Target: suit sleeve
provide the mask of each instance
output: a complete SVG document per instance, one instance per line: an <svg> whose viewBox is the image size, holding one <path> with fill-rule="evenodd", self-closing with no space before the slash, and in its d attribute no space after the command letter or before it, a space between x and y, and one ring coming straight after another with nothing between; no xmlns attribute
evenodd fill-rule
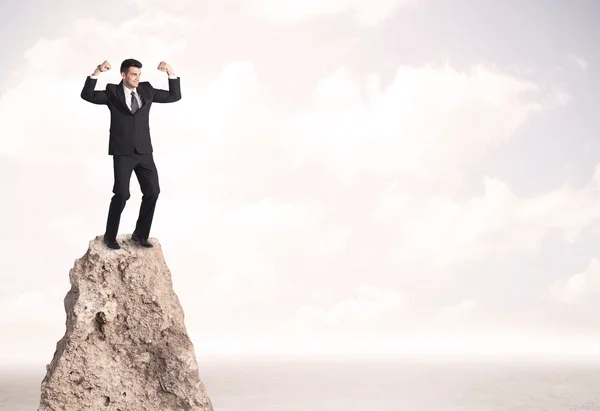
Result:
<svg viewBox="0 0 600 411"><path fill-rule="evenodd" d="M159 103L169 103L178 101L181 99L180 82L180 78L178 77L176 78L169 78L168 82L169 86L169 90L156 89L152 88L153 96L153 101Z"/></svg>
<svg viewBox="0 0 600 411"><path fill-rule="evenodd" d="M93 78L89 75L86 79L83 89L81 93L81 98L91 103L98 104L108 104L108 94L104 91L95 91L94 89L97 82L97 78Z"/></svg>

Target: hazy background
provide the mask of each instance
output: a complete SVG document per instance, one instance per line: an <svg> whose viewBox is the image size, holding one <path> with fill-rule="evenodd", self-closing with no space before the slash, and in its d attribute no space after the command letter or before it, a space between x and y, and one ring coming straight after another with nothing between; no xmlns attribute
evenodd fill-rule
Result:
<svg viewBox="0 0 600 411"><path fill-rule="evenodd" d="M3 8L0 29L4 59L0 67L0 191L2 198L0 220L0 361L48 363L65 329L64 297L70 287L67 273L94 237L104 232L113 181L112 157L108 156L109 111L79 98L86 76L107 59L114 69L101 75L96 88L120 81L119 64L130 56L143 62L142 77L158 88L168 88L167 76L155 68L164 59L181 78L182 100L172 105L153 105L150 121L161 190L151 233L161 244L186 316L186 325L199 356L242 354L378 354L423 353L600 355L600 259L600 149L598 22L600 7L596 1L529 0L525 1L280 0L47 2L24 0ZM142 198L137 180L132 174L131 197L123 213L119 234L132 232Z"/></svg>

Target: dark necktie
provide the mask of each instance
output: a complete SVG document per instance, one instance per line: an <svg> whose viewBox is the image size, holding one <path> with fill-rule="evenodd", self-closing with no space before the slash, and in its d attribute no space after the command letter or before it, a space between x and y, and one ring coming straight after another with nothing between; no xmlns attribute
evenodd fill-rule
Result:
<svg viewBox="0 0 600 411"><path fill-rule="evenodd" d="M132 113L135 113L139 108L138 100L137 100L135 91L132 91L131 96L132 96L131 107Z"/></svg>

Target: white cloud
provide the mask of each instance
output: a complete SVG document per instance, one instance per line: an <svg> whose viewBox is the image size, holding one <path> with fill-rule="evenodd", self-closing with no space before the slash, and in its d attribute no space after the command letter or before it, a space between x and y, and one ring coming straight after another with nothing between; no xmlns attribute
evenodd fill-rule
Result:
<svg viewBox="0 0 600 411"><path fill-rule="evenodd" d="M251 0L243 2L242 9L244 14L259 17L271 23L284 24L292 24L315 17L320 16L351 13L355 16L357 23L363 26L374 26L387 17L397 9L415 5L417 0L308 0L304 1L276 0Z"/></svg>
<svg viewBox="0 0 600 411"><path fill-rule="evenodd" d="M587 70L589 66L589 64L586 59L580 56L572 55L570 55L569 58L572 61L576 64L583 70Z"/></svg>
<svg viewBox="0 0 600 411"><path fill-rule="evenodd" d="M342 206L334 196L306 199L297 204L276 200L260 201L264 193L279 194L272 190L278 179L312 163L329 169L348 184L363 171L382 178L402 172L410 176L409 186L396 184L387 190L374 212L378 222L392 222L398 218L399 206L412 207L402 219L410 221L402 254L412 258L437 252L442 237L454 244L448 255L435 258L443 261L451 256L478 252L474 241L483 233L495 229L492 216L499 220L506 219L501 208L512 202L509 189L493 179L486 180L486 198L472 201L462 212L459 205L443 197L429 202L431 212L426 215L420 197L404 187L416 188L426 179L447 181L483 155L490 146L507 139L529 114L543 107L533 100L523 101L522 94L539 88L479 64L466 74L447 66L399 67L392 82L384 87L378 74L367 77L364 84L344 66L316 84L311 103L303 109L277 105L281 96L261 82L254 63L250 61L227 62L218 76L210 81L196 75L184 80L183 99L174 106L160 106L153 110L152 131L162 185L170 195L160 201L164 215L195 216L181 221L183 234L193 225L213 234L205 249L212 251L222 276L215 285L227 296L239 289L227 280L234 272L238 282L247 272L270 272L267 253L278 258L291 254L312 258L340 252L353 228L328 223L328 213ZM84 80L74 76L64 79L62 73L40 70L48 56L37 45L28 54L30 76L0 100L9 110L2 110L4 123L18 136L18 146L3 145L4 152L31 161L78 161L100 180L89 183L108 187L112 174L98 175L98 162L90 162L90 158L106 151L108 115L78 97ZM65 100L52 106L40 123L27 123L29 129L24 129L18 108L41 91L44 99L63 95ZM147 15L122 25L115 35L98 43L100 49L116 44L137 30L148 30L163 23ZM60 40L53 43L59 57L78 52L77 42ZM90 42L100 37L105 29L114 28L105 24L104 29L92 28ZM89 22L75 24L76 39L82 36ZM134 214L126 212L121 226L133 226ZM75 114L76 121L64 122L65 109ZM231 254L245 262L232 268ZM99 82L98 89L115 77L114 73ZM458 216L468 224L449 225ZM169 221L169 231L176 231L178 222ZM161 228L161 219L157 218L155 232ZM173 117L194 120L173 122ZM303 191L296 189L293 195L302 197ZM226 295L222 284L229 284ZM73 156L74 151L88 156ZM135 208L132 200L127 209ZM228 252L216 257L221 250Z"/></svg>
<svg viewBox="0 0 600 411"><path fill-rule="evenodd" d="M166 13L175 12L185 15L195 15L219 20L238 17L238 13L243 17L257 18L267 23L283 25L288 24L295 24L319 17L329 17L347 14L351 16L360 27L371 27L380 23L399 9L417 6L420 0L307 0L302 2L286 0L231 0L224 2L211 2L200 3L190 0L127 0L127 2L146 12L150 12L160 10Z"/></svg>
<svg viewBox="0 0 600 411"><path fill-rule="evenodd" d="M0 341L0 358L6 356L13 360L37 361L50 360L56 343L64 334L64 327L66 316L63 303L64 295L59 286L45 286L43 291L28 291L17 295L12 298L6 299L0 304L0 330L2 330L2 337ZM41 349L32 344L47 336L48 345ZM46 358L42 357L41 351L45 351Z"/></svg>
<svg viewBox="0 0 600 411"><path fill-rule="evenodd" d="M599 338L592 336L573 336L539 335L523 331L518 332L473 332L454 335L435 334L415 335L403 335L392 338L385 338L367 335L351 339L344 336L310 337L279 337L273 336L224 339L193 337L198 355L206 355L206 360L233 355L237 356L254 355L272 357L296 355L330 355L335 357L386 358L395 357L400 358L432 360L433 359L454 361L458 358L472 359L477 358L493 359L502 361L520 359L525 363L538 360L551 361L567 361L572 365L574 360L587 364L600 360Z"/></svg>
<svg viewBox="0 0 600 411"><path fill-rule="evenodd" d="M337 255L344 250L349 233L341 227L327 224L325 210L317 204L287 203L268 199L241 207L218 206L213 202L183 202L164 205L178 210L181 215L190 218L160 220L154 228L164 233L159 237L162 242L178 244L174 249L166 252L166 258L173 272L185 282L185 287L179 288L178 292L189 317L198 316L202 330L208 322L215 331L230 333L235 326L235 333L242 334L256 331L258 322L262 326L270 322L306 293L306 282L288 275L281 261L311 261ZM181 241L190 236L194 236L194 241ZM273 306L278 306L281 313L273 310ZM255 319L248 322L246 316L251 316Z"/></svg>
<svg viewBox="0 0 600 411"><path fill-rule="evenodd" d="M406 208L414 198L410 190L404 190L398 181L395 181L379 192L376 205L372 211L371 217L374 222L383 222L397 220L402 215L404 215Z"/></svg>
<svg viewBox="0 0 600 411"><path fill-rule="evenodd" d="M186 97L174 107L162 106L153 111L152 129L162 184L185 196L190 186L185 176L195 175L196 193L214 199L210 207L251 205L253 195L270 192L278 175L285 175L308 164L318 164L329 169L348 184L362 171L384 177L404 173L412 177L407 187L414 188L428 179L446 182L456 177L464 167L478 160L491 146L509 138L532 111L538 111L543 107L533 100L523 101L522 93L535 91L539 88L479 64L466 74L448 67L400 67L391 83L383 88L378 74L369 75L364 85L344 67L317 83L310 106L303 108L278 107L278 95L260 82L254 64L242 61L228 63L212 82L192 77L183 84ZM445 248L436 242L450 241L452 248L432 260L443 263L449 258L471 258L482 247L473 240L513 218L502 215L504 206L512 204L510 189L494 179L485 179L486 197L469 202L466 208L445 198L431 199L425 204L409 190L394 189L385 195L396 196L394 205L384 198L374 212L378 221L394 221L394 212L400 204L412 208L410 221L400 243L407 258L419 258ZM26 152L30 161L65 161L75 151L91 153L106 150L106 129L89 125L99 122L98 108L71 97L48 113L42 123L29 123L31 130L21 130L18 112L4 111L8 125L13 124L15 133L22 133L19 148L4 149L13 154ZM25 80L15 91L1 99L9 108L24 104L42 83L28 84ZM83 81L73 78L44 89L48 98L66 87L77 97ZM335 237L334 244L342 244L352 227L334 227L314 245ZM80 122L63 122L59 113L70 106L80 112ZM32 52L29 65L36 68L42 60ZM174 114L180 119L202 117L201 121L172 121ZM322 218L320 225L310 227L316 232L325 226ZM336 207L335 200L320 207ZM530 247L531 242L523 241L520 246ZM142 29L152 25L139 23ZM89 163L89 158L83 157L82 162ZM59 42L64 49L69 43Z"/></svg>
<svg viewBox="0 0 600 411"><path fill-rule="evenodd" d="M597 257L593 257L590 261L586 269L569 277L558 279L552 283L549 290L550 296L559 302L566 303L583 303L591 301L596 301L600 293L600 261Z"/></svg>
<svg viewBox="0 0 600 411"><path fill-rule="evenodd" d="M466 300L454 305L447 306L443 308L440 316L443 320L454 321L464 321L464 316L469 313L476 309L477 305L474 300L470 299L471 300Z"/></svg>
<svg viewBox="0 0 600 411"><path fill-rule="evenodd" d="M395 288L361 285L354 289L354 295L334 301L331 294L321 295L319 299L312 304L297 306L293 318L278 329L278 337L293 336L306 337L315 336L324 337L372 337L393 338L412 335L431 336L437 333L447 336L469 331L489 332L501 324L496 323L485 306L470 298L454 304L446 305L435 304L430 301L426 303L413 298L408 298Z"/></svg>
<svg viewBox="0 0 600 411"><path fill-rule="evenodd" d="M0 152L15 161L19 179L8 183L21 197L21 204L6 204L7 214L17 216L4 227L9 232L36 232L37 236L64 242L59 251L47 250L56 266L62 258L72 262L71 251L103 230L111 193L112 159L107 154L109 111L79 99L85 76L107 57L114 70L102 76L97 88L119 81L119 61L132 56L144 62L143 76L157 87L166 88L166 76L155 70L156 56L170 62L182 77L183 100L173 105L153 106L151 125L162 190L152 231L162 242L192 332L222 336L267 333L299 307L293 320L280 330L295 335L317 333L332 336L331 347L340 346L334 336L388 336L405 325L451 327L464 323L480 325L486 308L477 295L441 309L409 298L410 287L422 280L408 268L436 270L440 276L456 262L505 256L510 253L537 249L549 231L558 230L568 242L577 240L599 217L598 195L600 168L588 186L577 190L567 185L540 195L520 197L498 177L483 177L483 194L464 198L456 193L465 172L495 146L507 143L531 116L567 104L570 97L562 89L527 81L483 63L463 71L449 65L398 66L388 82L382 68L361 78L350 61L316 81L309 99L289 95L292 90L275 88L263 68L272 62L257 53L254 60L232 60L243 54L215 35L214 52L223 58L209 68L205 67L206 51L199 46L193 13L180 18L169 13L170 7L192 7L192 2L156 0L152 5L165 10L146 13L118 25L92 19L78 20L66 38L43 39L25 53L26 65L11 80L9 90L0 97L0 121L5 126ZM297 3L256 1L244 10L272 22L291 23L319 16L353 13L361 25L373 25L406 3L392 0L375 2L350 1ZM131 179L131 196L121 221L121 232L130 232L137 217L140 195L135 176ZM28 308L9 327L27 329L42 306L31 305L31 298L5 304L4 313L19 305ZM581 278L563 286L570 299L581 295ZM36 122L29 121L31 101L53 101L41 111L36 107ZM302 77L304 68L290 65L286 77ZM370 285L402 280L408 288ZM382 283L381 267L395 273ZM336 294L347 287L355 293L345 297ZM48 205L39 209L39 198L48 199ZM393 264L408 264L401 273ZM66 277L68 268L52 275ZM17 262L14 266L25 271L31 269ZM70 204L62 208L53 197ZM135 0L140 9L149 5Z"/></svg>
<svg viewBox="0 0 600 411"><path fill-rule="evenodd" d="M325 335L367 335L373 332L378 335L398 330L388 329L396 322L407 315L403 311L405 307L404 297L397 290L369 285L361 285L356 288L354 295L325 308L315 305L305 305L298 308L294 317L291 321L282 327L280 331L286 334L291 333L295 335L310 335L314 334Z"/></svg>
<svg viewBox="0 0 600 411"><path fill-rule="evenodd" d="M285 133L289 145L297 157L297 161L316 161L329 165L339 176L347 177L363 171L383 176L401 172L425 178L433 178L469 165L480 158L490 147L510 138L514 130L525 122L529 115L542 109L540 103L522 98L524 93L538 90L538 86L514 78L479 64L468 73L460 72L446 65L442 67L399 67L391 83L382 88L380 76L375 73L369 76L364 85L359 80L352 77L349 70L343 67L317 84L310 107L293 113Z"/></svg>
<svg viewBox="0 0 600 411"><path fill-rule="evenodd" d="M475 66L469 73L460 72L447 66L399 67L391 83L383 87L379 73L373 73L364 80L353 76L347 67L342 67L316 84L311 104L307 107L291 107L280 104L286 98L260 81L255 64L247 61L226 62L218 77L206 81L194 68L174 65L176 71L197 73L182 80L183 99L175 105L162 105L153 111L152 129L157 152L179 157L167 165L185 164L186 157L196 156L201 166L218 172L217 179L207 179L207 184L221 184L239 180L240 173L252 173L247 182L263 187L278 173L306 164L317 162L333 170L340 177L348 179L363 171L385 176L400 172L407 172L420 178L449 178L447 173L473 163L491 146L509 138L531 113L543 108L539 101L523 99L523 92L538 92L538 86L517 79L482 65ZM143 73L156 87L166 87L166 79L155 71L149 56L164 55L167 61L186 52L190 22L164 14L144 14L117 27L102 22L82 21L74 24L73 37L38 44L28 51L25 69L31 76L21 79L0 101L0 119L13 136L11 144L3 145L1 153L13 155L27 151L32 161L65 161L65 148L93 153L106 149L108 118L102 108L83 101L79 97L84 78L55 69L68 55L79 54L75 69L87 74L94 69L82 61L96 62L99 55L121 55L126 59L132 44L139 43L137 50L144 50L139 57L146 64ZM22 109L33 97L55 101L38 123L23 124L27 112ZM141 37L164 25L181 27L161 39ZM102 89L107 82L119 82L118 61L112 60L114 71L102 76L96 88ZM95 43L94 54L85 48L84 39ZM172 122L173 116L201 120ZM63 121L66 111L78 121ZM179 148L182 143L189 149L183 154ZM104 121L105 126L93 126Z"/></svg>
<svg viewBox="0 0 600 411"><path fill-rule="evenodd" d="M545 236L552 230L558 230L568 242L575 242L584 230L600 218L600 202L598 184L598 167L592 181L582 189L573 189L566 185L558 189L539 195L523 198L516 196L506 184L498 179L489 177L483 178L484 194L461 202L442 197L431 196L404 201L402 207L387 213L388 222L394 222L397 234L397 244L392 250L392 257L399 263L418 263L438 270L457 262L487 258L503 257L513 252L538 250ZM397 185L385 189L379 202L372 211L372 219L379 219L386 206L386 201L398 202L398 198L405 199L411 195Z"/></svg>

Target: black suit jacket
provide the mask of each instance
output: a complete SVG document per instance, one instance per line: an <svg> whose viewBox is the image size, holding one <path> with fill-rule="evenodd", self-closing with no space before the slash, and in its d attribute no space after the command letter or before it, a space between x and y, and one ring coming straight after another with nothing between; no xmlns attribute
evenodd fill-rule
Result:
<svg viewBox="0 0 600 411"><path fill-rule="evenodd" d="M142 101L142 107L133 114L126 104L122 81L118 84L106 84L106 90L100 91L94 91L97 80L87 76L80 98L92 103L107 105L110 111L111 120L109 134L109 155L132 154L136 151L141 154L153 153L150 134L149 119L149 111L153 102L162 103L171 103L181 99L180 84L180 78L168 80L169 84L169 90L156 89L148 82L139 82L137 92Z"/></svg>

